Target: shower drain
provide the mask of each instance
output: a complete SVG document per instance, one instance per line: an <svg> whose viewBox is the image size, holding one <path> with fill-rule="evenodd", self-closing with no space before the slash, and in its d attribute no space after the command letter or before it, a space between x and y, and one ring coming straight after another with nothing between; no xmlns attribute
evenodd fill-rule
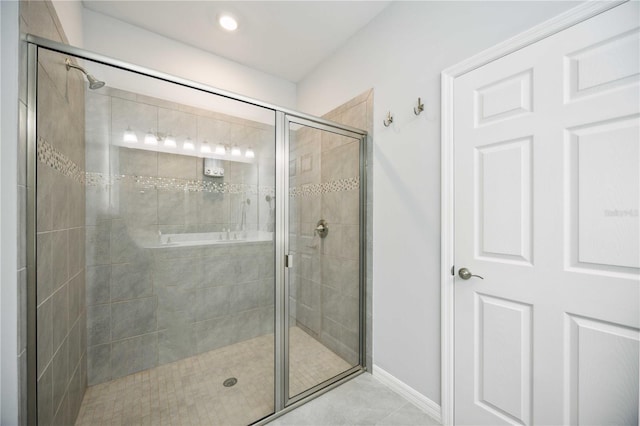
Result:
<svg viewBox="0 0 640 426"><path fill-rule="evenodd" d="M223 383L223 385L226 387L231 387L233 386L237 383L237 379L234 377L233 377L226 379Z"/></svg>

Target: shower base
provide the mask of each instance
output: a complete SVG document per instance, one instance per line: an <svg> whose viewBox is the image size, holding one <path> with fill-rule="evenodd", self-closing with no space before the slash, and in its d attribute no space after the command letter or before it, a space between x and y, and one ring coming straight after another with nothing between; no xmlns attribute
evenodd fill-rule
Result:
<svg viewBox="0 0 640 426"><path fill-rule="evenodd" d="M272 413L274 392L274 343L272 334L262 336L175 362L157 367L87 388L87 390L75 425L160 425L246 425ZM350 368L348 363L299 328L293 326L290 330L290 379L291 397ZM231 387L224 387L223 382L230 377L237 377L237 384Z"/></svg>

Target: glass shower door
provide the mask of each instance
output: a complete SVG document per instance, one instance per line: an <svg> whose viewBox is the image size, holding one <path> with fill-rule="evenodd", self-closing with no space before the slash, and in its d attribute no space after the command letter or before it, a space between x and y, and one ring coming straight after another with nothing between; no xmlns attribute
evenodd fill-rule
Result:
<svg viewBox="0 0 640 426"><path fill-rule="evenodd" d="M363 142L361 135L300 119L290 118L288 124L289 157L288 246L289 261L286 278L288 323L288 400L294 402L318 389L329 381L352 371L361 364L362 335L361 330L361 208L362 200L360 184Z"/></svg>
<svg viewBox="0 0 640 426"><path fill-rule="evenodd" d="M274 288L275 111L156 78L39 48L37 62L37 142L35 148L37 214L36 299L37 327L37 388L39 424L151 424L175 423L247 425L274 413ZM106 85L88 85L82 69L104 80Z"/></svg>

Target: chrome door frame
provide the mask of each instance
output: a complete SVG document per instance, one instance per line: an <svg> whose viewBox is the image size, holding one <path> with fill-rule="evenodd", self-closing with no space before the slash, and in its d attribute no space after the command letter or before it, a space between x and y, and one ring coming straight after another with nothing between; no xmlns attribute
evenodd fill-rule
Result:
<svg viewBox="0 0 640 426"><path fill-rule="evenodd" d="M37 425L37 322L36 307L37 247L36 243L37 225L36 221L37 205L36 191L37 175L37 101L38 49L42 48L131 72L274 111L275 116L276 187L284 195L276 197L275 234L275 299L274 338L275 342L274 387L274 413L262 419L257 420L255 424L265 424L345 382L366 370L366 276L366 149L367 135L366 131L220 89L200 83L36 36L28 34L22 38L27 48L27 115L25 124L27 131L27 209L26 213L27 289L27 397L28 424ZM359 364L337 376L318 385L291 399L288 398L288 280L285 268L285 256L288 252L288 196L289 186L288 165L289 136L288 127L291 122L351 137L360 140L360 266L360 306L359 319L360 345Z"/></svg>

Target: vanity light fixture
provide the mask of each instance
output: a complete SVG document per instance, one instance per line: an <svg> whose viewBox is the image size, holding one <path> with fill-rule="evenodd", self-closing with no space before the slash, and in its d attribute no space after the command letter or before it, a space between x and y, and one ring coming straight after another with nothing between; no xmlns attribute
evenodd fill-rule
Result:
<svg viewBox="0 0 640 426"><path fill-rule="evenodd" d="M201 144L200 148L200 152L203 153L210 153L212 152L209 144L207 141L203 141Z"/></svg>
<svg viewBox="0 0 640 426"><path fill-rule="evenodd" d="M134 131L132 131L129 126L125 131L123 135L123 142L132 143L137 143L138 141L137 137Z"/></svg>
<svg viewBox="0 0 640 426"><path fill-rule="evenodd" d="M246 150L245 155L245 157L248 158L255 158L255 154L252 148L250 147Z"/></svg>
<svg viewBox="0 0 640 426"><path fill-rule="evenodd" d="M222 28L228 31L234 31L238 28L238 23L236 19L231 16L227 14L222 14L219 18L218 22Z"/></svg>
<svg viewBox="0 0 640 426"><path fill-rule="evenodd" d="M188 136L184 142L183 141L183 146L182 146L184 150L192 151L195 150L195 146L191 139Z"/></svg>
<svg viewBox="0 0 640 426"><path fill-rule="evenodd" d="M145 135L144 142L145 144L150 145L156 145L158 144L158 140L156 136L150 131Z"/></svg>
<svg viewBox="0 0 640 426"><path fill-rule="evenodd" d="M225 146L221 144L217 144L216 148L215 149L215 154L220 155L224 155L226 154L226 150Z"/></svg>
<svg viewBox="0 0 640 426"><path fill-rule="evenodd" d="M237 145L233 145L233 147L231 149L231 155L234 156L239 156L241 155L241 151L239 147Z"/></svg>
<svg viewBox="0 0 640 426"><path fill-rule="evenodd" d="M164 147L173 148L175 148L177 145L175 138L170 134L169 134L165 137L164 142Z"/></svg>

